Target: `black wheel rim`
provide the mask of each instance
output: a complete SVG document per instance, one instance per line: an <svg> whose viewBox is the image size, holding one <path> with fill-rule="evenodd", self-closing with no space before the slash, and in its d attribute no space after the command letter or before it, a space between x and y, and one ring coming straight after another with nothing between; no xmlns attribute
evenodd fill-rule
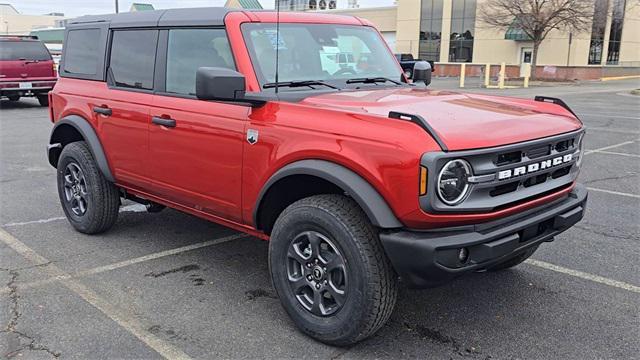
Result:
<svg viewBox="0 0 640 360"><path fill-rule="evenodd" d="M67 207L77 216L82 216L86 213L89 204L86 180L83 172L79 165L74 162L70 162L66 167L64 173L64 194Z"/></svg>
<svg viewBox="0 0 640 360"><path fill-rule="evenodd" d="M345 303L347 292L347 270L344 258L333 242L319 232L313 231L306 231L295 237L289 246L287 254L287 274L290 287L297 301L308 311L318 316L329 316L340 310Z"/></svg>

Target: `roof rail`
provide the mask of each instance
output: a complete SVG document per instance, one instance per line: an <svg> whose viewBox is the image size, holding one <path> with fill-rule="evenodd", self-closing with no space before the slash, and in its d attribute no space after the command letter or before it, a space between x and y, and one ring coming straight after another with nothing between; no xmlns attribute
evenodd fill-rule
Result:
<svg viewBox="0 0 640 360"><path fill-rule="evenodd" d="M4 34L0 34L0 38L4 38L23 39L39 40L38 36L32 35L14 35Z"/></svg>

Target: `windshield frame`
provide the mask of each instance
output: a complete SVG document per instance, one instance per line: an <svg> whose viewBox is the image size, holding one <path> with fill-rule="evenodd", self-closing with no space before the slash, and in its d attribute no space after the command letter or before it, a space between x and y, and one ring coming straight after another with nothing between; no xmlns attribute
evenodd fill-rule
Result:
<svg viewBox="0 0 640 360"><path fill-rule="evenodd" d="M328 78L308 79L304 78L300 79L278 79L282 83L292 81L294 82L315 80L327 83L339 89L330 89L336 91L347 89L358 89L362 87L375 87L380 88L384 87L409 85L407 82L402 69L395 56L382 36L375 27L368 25L363 25L335 23L325 23L288 21L280 23L280 27L289 25L292 26L320 26L318 25L360 28L365 28L369 31L373 32L382 45L382 50L388 55L389 59L394 65L398 76L391 79L401 83L401 85L390 81L386 82L373 82L350 84L346 81L352 78L361 78L364 76L353 73L349 78ZM240 32L243 39L245 48L249 56L249 61L261 92L271 92L275 91L275 87L264 88L264 84L274 83L264 75L258 63L258 56L250 34L252 25L268 25L275 26L276 22L245 22L240 25ZM281 91L286 89L287 92L321 90L326 91L330 88L320 85L312 85L305 87L278 87ZM373 76L379 78L383 76Z"/></svg>

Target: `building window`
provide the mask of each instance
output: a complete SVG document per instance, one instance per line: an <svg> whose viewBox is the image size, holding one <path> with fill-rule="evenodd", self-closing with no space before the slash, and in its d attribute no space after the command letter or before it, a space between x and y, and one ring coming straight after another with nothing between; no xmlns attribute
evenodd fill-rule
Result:
<svg viewBox="0 0 640 360"><path fill-rule="evenodd" d="M440 55L441 36L443 5L443 0L422 0L421 18L420 27L419 57L424 60L439 61Z"/></svg>
<svg viewBox="0 0 640 360"><path fill-rule="evenodd" d="M476 0L453 0L452 5L449 59L450 62L472 62L476 14Z"/></svg>
<svg viewBox="0 0 640 360"><path fill-rule="evenodd" d="M607 64L614 65L618 64L619 60L620 47L626 1L624 0L614 0L613 2L612 19L610 31L608 50L607 59Z"/></svg>
<svg viewBox="0 0 640 360"><path fill-rule="evenodd" d="M604 42L604 38L607 19L607 13L609 2L609 0L595 0L594 8L594 12L588 60L588 64L601 64L602 60L602 53Z"/></svg>

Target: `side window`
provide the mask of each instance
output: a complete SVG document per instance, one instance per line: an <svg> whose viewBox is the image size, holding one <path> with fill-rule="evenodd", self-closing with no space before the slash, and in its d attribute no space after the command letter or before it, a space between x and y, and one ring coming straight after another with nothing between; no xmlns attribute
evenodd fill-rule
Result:
<svg viewBox="0 0 640 360"><path fill-rule="evenodd" d="M233 58L227 37L224 29L174 29L169 31L168 39L166 81L166 92L173 93L195 95L195 88L196 72L199 67L219 67L235 69Z"/></svg>
<svg viewBox="0 0 640 360"><path fill-rule="evenodd" d="M153 89L153 83L158 31L154 30L122 30L113 32L109 66L114 81L116 86L150 90Z"/></svg>
<svg viewBox="0 0 640 360"><path fill-rule="evenodd" d="M81 30L70 30L67 35L63 67L65 71L71 74L88 75L96 75L98 71L100 35L100 29L83 29Z"/></svg>

